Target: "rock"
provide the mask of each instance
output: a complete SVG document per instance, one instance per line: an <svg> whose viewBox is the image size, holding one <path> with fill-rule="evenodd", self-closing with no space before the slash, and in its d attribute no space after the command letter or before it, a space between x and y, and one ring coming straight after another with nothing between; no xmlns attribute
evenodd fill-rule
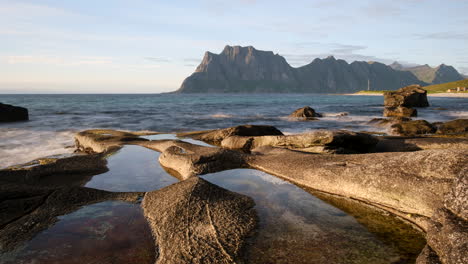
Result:
<svg viewBox="0 0 468 264"><path fill-rule="evenodd" d="M440 261L440 260L436 253L427 245L426 245L419 255L416 261L416 264L442 264Z"/></svg>
<svg viewBox="0 0 468 264"><path fill-rule="evenodd" d="M6 182L36 185L41 185L50 187L55 185L70 186L78 186L82 185L88 181L90 176L105 172L109 169L106 167L107 162L104 156L100 154L92 154L88 155L78 154L68 154L42 158L23 164L8 167L4 169L0 170L0 181Z"/></svg>
<svg viewBox="0 0 468 264"><path fill-rule="evenodd" d="M276 128L272 126L262 125L242 125L223 129L190 132L184 133L178 133L177 136L180 137L189 137L197 140L201 140L211 144L215 144L219 145L221 141L225 138L232 136L255 136L278 135L284 135L281 131Z"/></svg>
<svg viewBox="0 0 468 264"><path fill-rule="evenodd" d="M254 203L251 198L224 189L208 182L198 177L194 177L159 190L147 193L143 199L142 206L155 238L155 243L159 250L159 256L156 263L180 263L238 263L245 240L255 227L256 223L256 214L253 208Z"/></svg>
<svg viewBox="0 0 468 264"><path fill-rule="evenodd" d="M197 175L212 173L228 169L233 169L243 167L245 163L244 158L244 154L239 152L223 149L198 146L196 152L190 150L190 148L177 146L171 146L164 150L160 156L159 161L162 166L170 169L174 172L177 172L176 177L184 180Z"/></svg>
<svg viewBox="0 0 468 264"><path fill-rule="evenodd" d="M423 137L413 137L389 136L382 137L378 137L379 141L375 149L376 152L402 152L423 150L432 149L468 149L468 138L457 138Z"/></svg>
<svg viewBox="0 0 468 264"><path fill-rule="evenodd" d="M429 105L427 98L427 91L423 89L420 85L411 85L398 89L397 91L387 92L384 93L384 107L397 107L401 106L408 107L428 107Z"/></svg>
<svg viewBox="0 0 468 264"><path fill-rule="evenodd" d="M154 134L154 132L131 132L112 130L98 129L93 130L87 130L80 132L75 135L75 142L76 148L80 151L90 153L96 153L111 152L120 149L122 145L130 143L135 143L149 140L138 137L141 135Z"/></svg>
<svg viewBox="0 0 468 264"><path fill-rule="evenodd" d="M364 133L359 133L346 131L318 130L312 132L301 134L277 136L244 137L238 136L234 136L228 137L221 142L221 147L232 149L236 149L249 150L263 146L269 146L293 149L307 152L330 153L363 153L370 152L377 143L378 141L374 136Z"/></svg>
<svg viewBox="0 0 468 264"><path fill-rule="evenodd" d="M413 119L406 117L392 117L388 118L375 118L369 121L369 124L371 124L379 126L389 126L398 123L403 122L410 121Z"/></svg>
<svg viewBox="0 0 468 264"><path fill-rule="evenodd" d="M434 126L430 123L424 120L413 120L415 121L410 121L398 123L391 126L391 133L404 136L412 136L426 134L432 134L436 132L436 130Z"/></svg>
<svg viewBox="0 0 468 264"><path fill-rule="evenodd" d="M385 107L384 109L383 116L388 117L416 117L417 115L417 110L412 108L400 106L396 107Z"/></svg>
<svg viewBox="0 0 468 264"><path fill-rule="evenodd" d="M288 180L300 186L306 186L316 190L351 198L368 203L394 213L420 226L423 230L427 230L429 221L435 211L443 205L445 194L449 192L453 182L466 168L468 153L468 149L452 150L443 149L393 153L378 153L354 155L316 155L283 149L267 147L261 147L252 151L257 155L252 155L246 160L251 167Z"/></svg>
<svg viewBox="0 0 468 264"><path fill-rule="evenodd" d="M26 108L0 103L0 122L10 122L21 121L25 121L29 120L28 110Z"/></svg>
<svg viewBox="0 0 468 264"><path fill-rule="evenodd" d="M308 106L306 106L298 109L293 112L293 113L289 115L289 117L298 118L306 120L317 120L316 117L322 117L322 115L316 112L315 111L315 110Z"/></svg>
<svg viewBox="0 0 468 264"><path fill-rule="evenodd" d="M449 121L439 125L436 133L439 134L463 134L468 132L468 119L458 119L450 121Z"/></svg>

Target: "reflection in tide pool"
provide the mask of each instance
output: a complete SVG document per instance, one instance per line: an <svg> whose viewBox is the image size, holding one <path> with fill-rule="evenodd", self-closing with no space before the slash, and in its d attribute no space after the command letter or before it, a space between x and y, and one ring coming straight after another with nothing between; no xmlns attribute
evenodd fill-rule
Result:
<svg viewBox="0 0 468 264"><path fill-rule="evenodd" d="M214 147L215 146L211 145L199 140L195 140L190 138L179 138L174 134L158 134L154 135L141 136L139 137L144 138L150 140L180 140L193 144L197 145L210 147Z"/></svg>
<svg viewBox="0 0 468 264"><path fill-rule="evenodd" d="M138 204L113 201L109 201L86 206L72 213L59 217L58 222L48 229L40 233L22 247L10 252L0 255L0 264L43 264L47 263L74 264L97 263L101 264L114 263L154 263L155 257L155 251L151 231L143 215L142 210Z"/></svg>
<svg viewBox="0 0 468 264"><path fill-rule="evenodd" d="M120 150L107 158L109 171L95 176L84 186L92 188L110 191L119 191L123 192L140 191L148 191L157 190L179 181L165 172L161 167L158 160L160 153L140 146L132 145L126 145Z"/></svg>
<svg viewBox="0 0 468 264"><path fill-rule="evenodd" d="M387 220L399 225L396 232L402 232L402 237L411 234L412 243L416 245L411 253L399 247L401 245L395 241L387 241L374 233L370 232L371 228L363 226L352 216L322 201L299 187L270 175L256 170L237 169L207 175L202 178L227 189L252 197L255 201L257 211L259 215L259 227L257 235L252 239L247 247L247 257L250 263L394 263L414 263L415 259L425 242L422 236L416 231L401 222L396 222L388 215ZM388 239L399 239L397 234ZM372 221L366 221L367 224L372 225ZM386 229L379 232L385 233Z"/></svg>

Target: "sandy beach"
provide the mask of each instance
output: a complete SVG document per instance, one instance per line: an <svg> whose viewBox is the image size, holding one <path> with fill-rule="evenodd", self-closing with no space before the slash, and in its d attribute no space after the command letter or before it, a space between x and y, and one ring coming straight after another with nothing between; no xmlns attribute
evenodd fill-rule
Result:
<svg viewBox="0 0 468 264"><path fill-rule="evenodd" d="M464 98L468 98L468 93L437 93L433 94L427 94L427 96L432 97L453 97ZM363 96L383 96L383 94L372 94L356 93L353 93L349 94L342 94L344 95Z"/></svg>

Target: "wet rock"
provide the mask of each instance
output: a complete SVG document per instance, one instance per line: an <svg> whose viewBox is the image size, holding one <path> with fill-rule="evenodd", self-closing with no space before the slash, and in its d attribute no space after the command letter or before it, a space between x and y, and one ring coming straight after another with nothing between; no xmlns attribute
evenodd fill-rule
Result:
<svg viewBox="0 0 468 264"><path fill-rule="evenodd" d="M410 121L398 123L391 126L391 133L394 134L405 136L411 136L427 134L432 134L436 132L436 128L430 123L424 120L413 120L415 121Z"/></svg>
<svg viewBox="0 0 468 264"><path fill-rule="evenodd" d="M52 225L57 221L59 216L75 211L84 205L112 199L128 201L136 201L143 193L114 193L82 187L76 187L50 188L0 182L0 208L2 213L0 219L0 253L10 251L21 245L24 242L29 240L39 232L47 228Z"/></svg>
<svg viewBox="0 0 468 264"><path fill-rule="evenodd" d="M410 121L413 119L406 117L391 117L389 118L375 118L369 121L369 124L380 126L389 126L398 123L403 122Z"/></svg>
<svg viewBox="0 0 468 264"><path fill-rule="evenodd" d="M25 108L6 104L0 103L0 122L10 122L21 121L25 121L29 120L28 110Z"/></svg>
<svg viewBox="0 0 468 264"><path fill-rule="evenodd" d="M371 151L378 141L374 136L364 133L359 133L347 131L318 130L309 133L280 136L271 136L249 137L232 136L225 139L220 143L223 148L249 150L263 146L270 146L293 149L307 152L326 153L363 153Z"/></svg>
<svg viewBox="0 0 468 264"><path fill-rule="evenodd" d="M164 150L160 156L159 161L162 166L178 173L175 176L182 179L186 179L197 175L217 172L228 169L240 168L245 166L245 154L235 151L217 148L203 147L198 147L196 152L187 147L185 148L178 146L171 146Z"/></svg>
<svg viewBox="0 0 468 264"><path fill-rule="evenodd" d="M417 110L412 108L400 106L396 107L385 107L384 110L383 115L386 117L416 117L417 115Z"/></svg>
<svg viewBox="0 0 468 264"><path fill-rule="evenodd" d="M142 206L153 232L159 252L157 263L237 263L246 238L252 231L256 224L256 214L253 208L254 204L252 199L246 196L231 192L210 183L200 178L196 177L172 185L157 191L147 193L143 199Z"/></svg>
<svg viewBox="0 0 468 264"><path fill-rule="evenodd" d="M121 146L125 144L134 143L148 140L139 137L140 135L153 134L155 132L129 132L113 130L107 130L98 129L94 130L88 130L80 132L75 135L75 142L76 148L80 151L90 153L97 153L110 152L118 150Z"/></svg>
<svg viewBox="0 0 468 264"><path fill-rule="evenodd" d="M34 185L55 186L59 185L66 186L80 186L87 182L90 176L107 171L107 162L104 156L100 154L92 154L88 155L78 154L71 154L69 155L59 155L42 158L23 164L13 166L0 170L0 181L15 183L24 183Z"/></svg>
<svg viewBox="0 0 468 264"><path fill-rule="evenodd" d="M299 108L289 115L289 117L302 119L305 120L317 120L316 116L317 117L322 117L322 114L317 113L314 109L308 106L304 106L306 107Z"/></svg>
<svg viewBox="0 0 468 264"><path fill-rule="evenodd" d="M386 92L384 94L384 107L397 107L401 106L408 107L428 107L429 105L427 98L427 91L423 89L420 85L409 85L411 86L404 87L397 90L398 91Z"/></svg>
<svg viewBox="0 0 468 264"><path fill-rule="evenodd" d="M463 134L468 133L468 119L458 119L450 121L440 124L437 129L437 134Z"/></svg>
<svg viewBox="0 0 468 264"><path fill-rule="evenodd" d="M440 261L438 256L427 244L421 252L416 261L416 264L442 264Z"/></svg>
<svg viewBox="0 0 468 264"><path fill-rule="evenodd" d="M272 126L260 125L242 125L223 129L190 132L184 133L178 133L177 136L180 137L187 137L192 138L197 140L201 140L208 143L217 145L225 138L232 136L255 136L278 135L283 135L283 133L276 128Z"/></svg>
<svg viewBox="0 0 468 264"><path fill-rule="evenodd" d="M379 137L379 141L375 149L376 152L397 152L414 151L432 149L468 149L468 138L452 138L430 137L411 137L389 136L384 137Z"/></svg>

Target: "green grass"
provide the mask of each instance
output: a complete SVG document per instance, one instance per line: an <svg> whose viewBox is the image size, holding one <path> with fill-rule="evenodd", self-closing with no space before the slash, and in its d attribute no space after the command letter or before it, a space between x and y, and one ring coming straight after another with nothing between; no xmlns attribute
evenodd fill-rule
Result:
<svg viewBox="0 0 468 264"><path fill-rule="evenodd" d="M429 92L427 93L443 93L447 92L448 89L453 89L457 87L468 87L468 79L464 79L464 80L440 84L427 86L423 87Z"/></svg>
<svg viewBox="0 0 468 264"><path fill-rule="evenodd" d="M431 85L423 87L429 94L440 93L446 93L448 89L453 89L457 87L468 87L468 79L464 79L459 81L444 83L443 84ZM358 94L382 94L387 91L383 90L377 91L371 91L363 90L355 93ZM468 93L468 92L458 92L461 93Z"/></svg>

